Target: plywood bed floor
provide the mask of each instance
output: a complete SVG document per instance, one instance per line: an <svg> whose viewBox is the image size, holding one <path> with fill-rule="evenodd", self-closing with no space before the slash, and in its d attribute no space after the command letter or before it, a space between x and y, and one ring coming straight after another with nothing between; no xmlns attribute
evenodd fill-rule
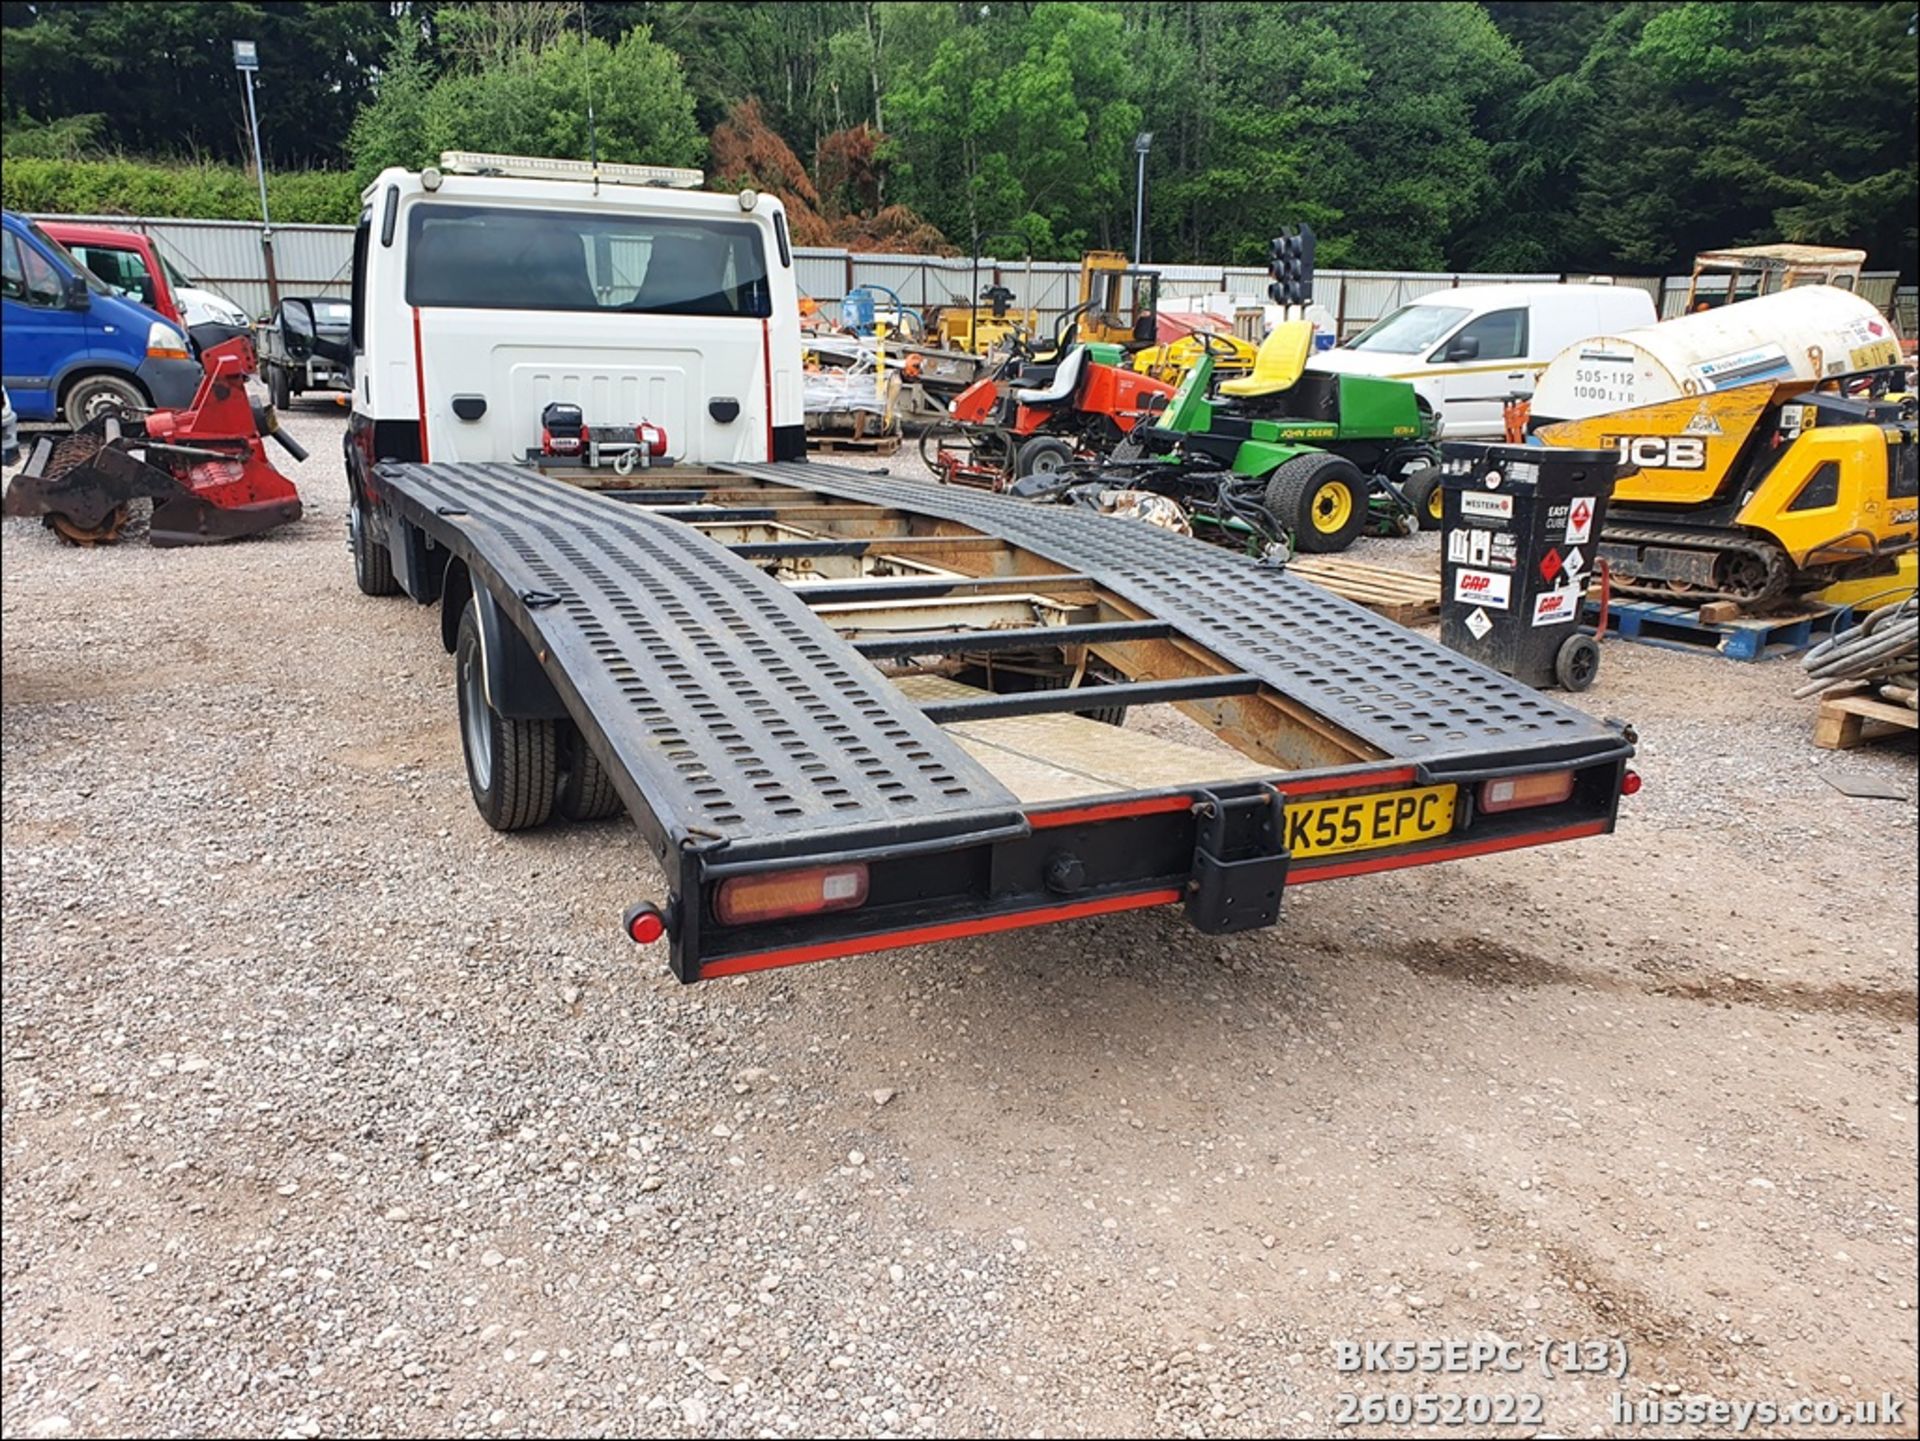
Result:
<svg viewBox="0 0 1920 1441"><path fill-rule="evenodd" d="M1025 806L1137 790L1156 790L1204 782L1273 775L1275 768L1235 753L1205 749L1070 714L1043 715L948 722L941 727ZM940 676L895 676L895 685L916 701L971 698L986 693Z"/></svg>

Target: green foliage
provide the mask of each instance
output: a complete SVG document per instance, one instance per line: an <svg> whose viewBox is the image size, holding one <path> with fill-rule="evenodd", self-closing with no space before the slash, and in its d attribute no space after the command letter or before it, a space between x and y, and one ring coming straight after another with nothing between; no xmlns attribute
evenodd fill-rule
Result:
<svg viewBox="0 0 1920 1441"><path fill-rule="evenodd" d="M208 163L166 165L128 160L68 161L9 155L0 171L0 199L8 209L34 213L90 214L259 220L259 191L253 177L241 168ZM359 185L346 172L292 171L269 174L268 200L275 224L317 223L332 224L352 223L359 213Z"/></svg>
<svg viewBox="0 0 1920 1441"><path fill-rule="evenodd" d="M496 69L446 76L431 88L424 107L424 135L429 155L447 149L484 150L586 159L589 154L588 97L592 96L600 156L607 161L683 165L697 163L704 149L677 55L654 42L645 27L630 31L615 45L567 31L536 53L521 55Z"/></svg>
<svg viewBox="0 0 1920 1441"><path fill-rule="evenodd" d="M433 86L433 75L417 25L402 22L374 98L355 118L348 146L356 176L364 186L381 170L394 165L419 166L432 159L426 136L427 105Z"/></svg>
<svg viewBox="0 0 1920 1441"><path fill-rule="evenodd" d="M391 66L350 138L355 172L364 181L388 165L425 165L449 148L586 159L589 154L588 99L591 94L599 153L607 161L682 165L696 163L705 149L677 55L653 41L646 26L630 30L614 44L564 27L543 33L539 25L551 7L532 7L540 15L519 17L525 6L487 7L494 23L454 26L450 43L463 58L461 66L435 78L411 27L397 37Z"/></svg>
<svg viewBox="0 0 1920 1441"><path fill-rule="evenodd" d="M1362 3L1358 0L964 0L788 0L784 3L405 0L400 3L6 0L0 115L8 167L120 152L245 163L251 152L229 40L260 42L260 122L270 170L374 171L467 147L584 157L589 86L605 157L697 164L709 135L747 100L796 157L815 158L826 138L866 127L875 140L862 161L862 213L907 207L960 243L1010 229L992 248L1054 257L1130 243L1136 131L1151 130L1149 256L1258 263L1280 224L1313 223L1322 265L1674 272L1702 247L1783 239L1863 245L1875 267L1916 268L1914 98L1920 83L1910 0L1627 0ZM196 214L223 203L225 182L134 181ZM139 173L213 177L214 169L173 166ZM95 171L58 171L83 193ZM315 195L334 196L341 177L323 173Z"/></svg>
<svg viewBox="0 0 1920 1441"><path fill-rule="evenodd" d="M241 78L232 65L231 40L255 39L262 67L257 79L261 138L270 166L327 166L343 159L343 144L394 29L388 5L298 0L281 3L145 0L140 3L89 3L85 0L37 0L4 5L5 65L0 107L10 119L24 114L57 118L102 111L107 118L104 143L130 152L202 155L239 162L251 158Z"/></svg>
<svg viewBox="0 0 1920 1441"><path fill-rule="evenodd" d="M1112 243L1112 221L1123 206L1140 109L1132 102L1122 20L1110 10L1087 3L1035 5L1023 19L996 24L956 24L943 7L922 7L928 15L901 17L901 27L920 29L908 42L930 52L923 64L902 67L890 78L884 102L893 134L895 195L956 239L1011 229L1039 256L1073 256L1094 243Z"/></svg>
<svg viewBox="0 0 1920 1441"><path fill-rule="evenodd" d="M100 139L105 123L105 116L96 112L69 116L43 123L29 116L7 117L0 125L0 143L8 157L72 160L88 157L98 151Z"/></svg>
<svg viewBox="0 0 1920 1441"><path fill-rule="evenodd" d="M1644 268L1678 266L1697 249L1778 240L1862 246L1872 265L1914 268L1915 163L1914 96L1920 85L1920 55L1907 32L1912 5L1848 4L1806 7L1739 0L1692 1L1670 8L1634 7L1609 28L1584 66L1595 99L1576 130L1581 156L1578 193L1571 205L1573 233L1590 235L1594 259Z"/></svg>

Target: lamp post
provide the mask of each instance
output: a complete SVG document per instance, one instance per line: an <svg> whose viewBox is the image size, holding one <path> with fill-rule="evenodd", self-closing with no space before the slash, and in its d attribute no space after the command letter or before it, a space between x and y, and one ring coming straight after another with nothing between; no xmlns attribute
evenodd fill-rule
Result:
<svg viewBox="0 0 1920 1441"><path fill-rule="evenodd" d="M1134 264L1138 266L1143 263L1145 255L1145 210L1147 158L1153 138L1152 132L1141 132L1136 136L1134 147L1137 159L1136 203L1135 207L1133 257Z"/></svg>
<svg viewBox="0 0 1920 1441"><path fill-rule="evenodd" d="M251 40L236 40L232 42L235 68L244 76L246 105L252 140L262 215L263 226L261 238L270 305L278 307L279 297L263 159L255 100L253 78L259 67L257 44Z"/></svg>

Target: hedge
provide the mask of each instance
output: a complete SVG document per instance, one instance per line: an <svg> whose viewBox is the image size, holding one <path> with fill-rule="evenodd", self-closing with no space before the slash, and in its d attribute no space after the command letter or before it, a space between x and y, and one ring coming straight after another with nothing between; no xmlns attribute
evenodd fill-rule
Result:
<svg viewBox="0 0 1920 1441"><path fill-rule="evenodd" d="M126 159L75 161L9 156L0 167L0 198L8 210L36 213L259 220L258 186L249 173L239 168L206 163L165 165ZM357 219L359 187L349 172L295 171L268 175L268 199L272 220L278 224L351 224Z"/></svg>

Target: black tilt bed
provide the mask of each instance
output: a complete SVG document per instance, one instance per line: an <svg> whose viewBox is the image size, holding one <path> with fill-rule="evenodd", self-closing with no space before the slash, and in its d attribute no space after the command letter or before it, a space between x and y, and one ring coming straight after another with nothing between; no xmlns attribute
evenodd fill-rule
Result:
<svg viewBox="0 0 1920 1441"><path fill-rule="evenodd" d="M373 469L366 522L386 541L399 585L421 603L440 601L449 650L469 603L479 623L487 703L502 717L555 728L595 756L663 867L669 895L628 912L636 940L665 935L676 975L694 979L1178 902L1200 929L1219 933L1274 923L1285 886L1610 832L1632 752L1629 732L1560 704L1302 580L1148 525L824 465L791 462L654 471L593 492L512 465L382 463ZM1112 723L1122 708L1172 704L1233 748Z"/></svg>

